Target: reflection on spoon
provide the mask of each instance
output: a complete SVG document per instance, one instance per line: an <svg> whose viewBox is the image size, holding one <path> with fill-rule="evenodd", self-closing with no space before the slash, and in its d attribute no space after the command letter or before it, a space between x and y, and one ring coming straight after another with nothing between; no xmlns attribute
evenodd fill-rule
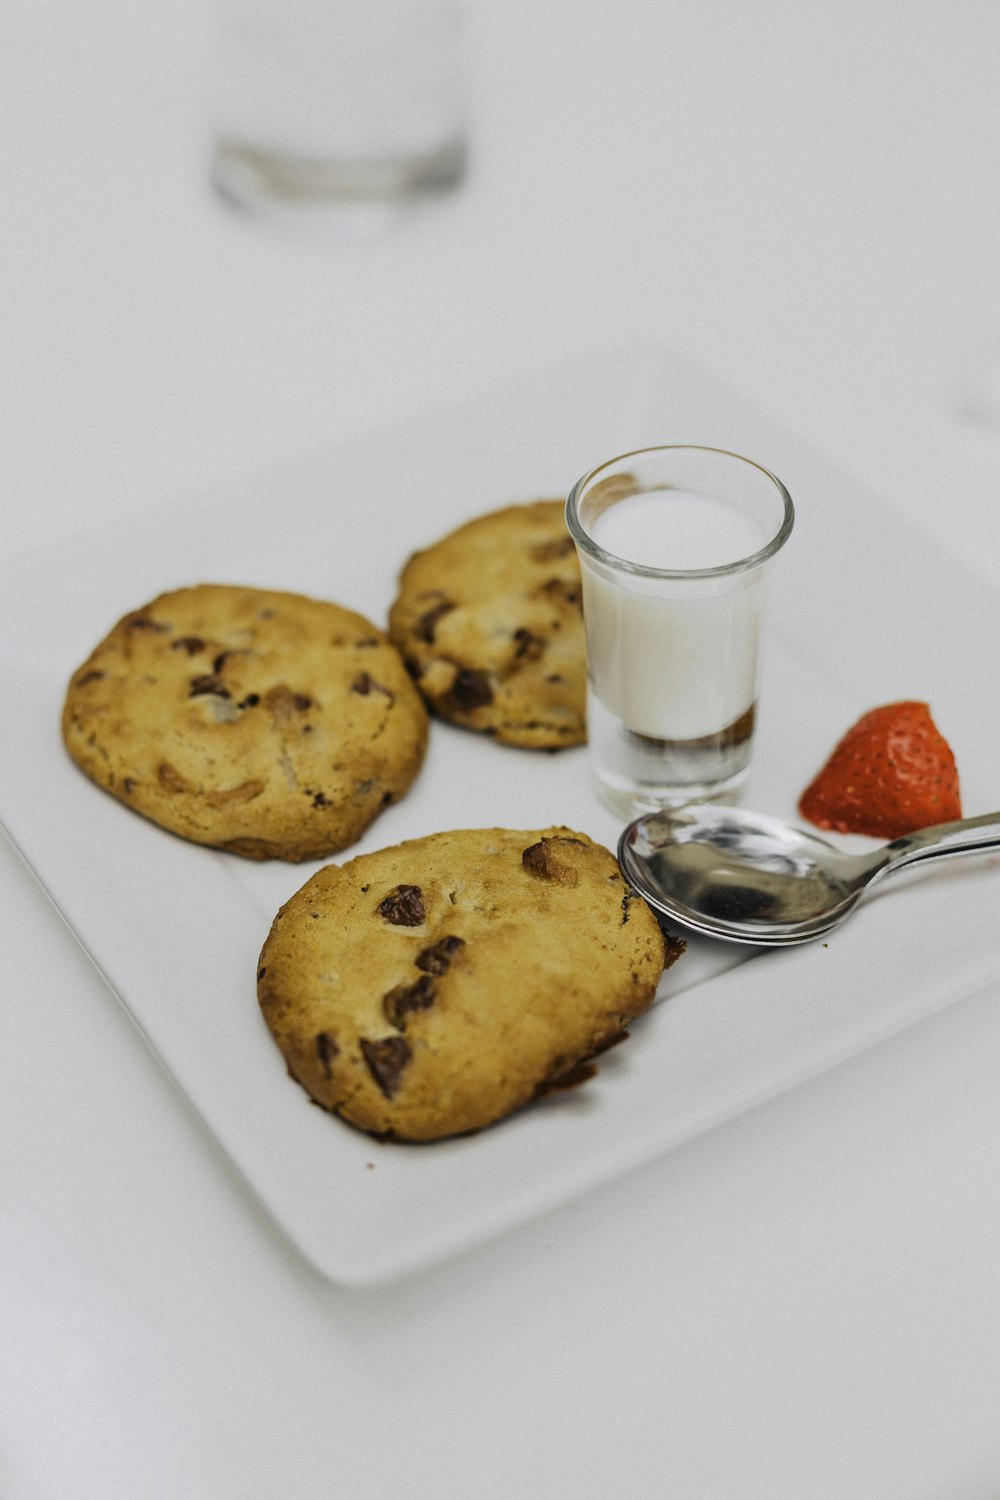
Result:
<svg viewBox="0 0 1000 1500"><path fill-rule="evenodd" d="M928 860L1000 848L1000 812L928 827L858 856L843 853L817 835L793 827L777 819L714 804L662 810L639 817L624 830L617 849L624 876L653 909L703 933L731 941L767 946L801 943L823 936L844 919L874 882L899 868Z"/></svg>

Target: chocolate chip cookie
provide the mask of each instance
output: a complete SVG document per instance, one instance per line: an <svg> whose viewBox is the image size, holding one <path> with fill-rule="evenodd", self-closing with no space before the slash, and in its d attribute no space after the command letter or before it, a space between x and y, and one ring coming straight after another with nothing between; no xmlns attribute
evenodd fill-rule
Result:
<svg viewBox="0 0 1000 1500"><path fill-rule="evenodd" d="M493 829L440 832L319 870L278 912L260 956L256 988L262 1012L292 1074L315 1101L365 1132L398 1140L422 1142L480 1130L546 1092L584 1081L595 1072L593 1058L625 1036L628 1023L651 1005L663 970L684 950L683 942L665 939L649 908L626 884L611 853L582 834L554 828L536 832Z"/></svg>
<svg viewBox="0 0 1000 1500"><path fill-rule="evenodd" d="M421 765L427 743L427 712L394 646L367 619L338 605L293 594L230 585L204 584L162 595L119 621L72 678L63 709L62 732L68 751L88 776L128 807L187 839L256 859L301 860L324 857L354 842L386 805L404 795Z"/></svg>
<svg viewBox="0 0 1000 1500"><path fill-rule="evenodd" d="M554 749L584 741L586 666L579 566L574 545L565 525L563 501L552 499L508 507L477 517L409 559L400 576L398 596L390 611L389 632L402 653L425 700L440 717L512 745Z"/></svg>

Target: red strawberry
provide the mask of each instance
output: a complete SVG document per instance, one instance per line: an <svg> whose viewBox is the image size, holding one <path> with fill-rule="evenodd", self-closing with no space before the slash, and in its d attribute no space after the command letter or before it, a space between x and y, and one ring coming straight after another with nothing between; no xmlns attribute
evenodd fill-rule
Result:
<svg viewBox="0 0 1000 1500"><path fill-rule="evenodd" d="M961 817L959 781L953 752L934 724L927 703L908 701L878 707L865 714L842 738L825 765L800 798L799 812L820 828L892 839L923 827Z"/></svg>

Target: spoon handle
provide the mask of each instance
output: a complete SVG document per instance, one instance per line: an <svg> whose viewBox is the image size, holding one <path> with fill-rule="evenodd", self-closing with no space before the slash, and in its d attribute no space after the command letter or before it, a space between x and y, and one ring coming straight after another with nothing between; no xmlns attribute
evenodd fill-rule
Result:
<svg viewBox="0 0 1000 1500"><path fill-rule="evenodd" d="M885 873L909 864L934 858L943 858L1000 847L1000 812L992 812L975 817L927 827L893 841L885 847L884 853L889 856L883 868Z"/></svg>

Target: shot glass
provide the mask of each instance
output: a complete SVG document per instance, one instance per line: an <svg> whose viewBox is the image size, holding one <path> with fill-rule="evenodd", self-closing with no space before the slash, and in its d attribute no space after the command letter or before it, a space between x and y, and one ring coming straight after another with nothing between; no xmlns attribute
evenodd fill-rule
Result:
<svg viewBox="0 0 1000 1500"><path fill-rule="evenodd" d="M633 451L602 464L577 481L567 500L567 522L581 562L588 673L588 737L591 772L599 795L618 813L628 816L660 807L721 798L738 789L750 771L757 706L761 629L768 571L794 528L794 505L782 482L759 464L731 452L698 446L672 445Z"/></svg>
<svg viewBox="0 0 1000 1500"><path fill-rule="evenodd" d="M212 180L220 196L232 205L288 222L336 227L364 234L382 229L422 201L451 192L462 182L466 168L465 10L461 0L218 0L212 107Z"/></svg>

